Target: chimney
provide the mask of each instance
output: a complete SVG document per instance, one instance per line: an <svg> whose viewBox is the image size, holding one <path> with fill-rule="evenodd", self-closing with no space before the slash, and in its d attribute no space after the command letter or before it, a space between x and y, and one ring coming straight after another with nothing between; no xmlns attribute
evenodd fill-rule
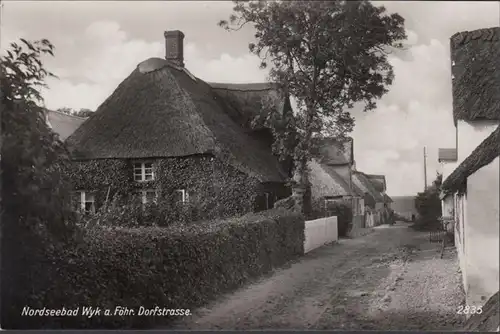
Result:
<svg viewBox="0 0 500 334"><path fill-rule="evenodd" d="M183 48L183 44L184 34L178 30L172 31L165 31L164 35L165 39L166 57L165 55L166 60L180 67L184 67Z"/></svg>

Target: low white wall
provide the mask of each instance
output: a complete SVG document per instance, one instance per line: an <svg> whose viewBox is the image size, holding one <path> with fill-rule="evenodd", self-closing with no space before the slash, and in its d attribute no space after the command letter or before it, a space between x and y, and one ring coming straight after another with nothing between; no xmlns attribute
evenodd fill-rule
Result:
<svg viewBox="0 0 500 334"><path fill-rule="evenodd" d="M374 227L375 225L375 214L370 212L368 214L367 212L365 226L368 228Z"/></svg>
<svg viewBox="0 0 500 334"><path fill-rule="evenodd" d="M338 240L338 224L336 215L331 217L322 218L305 222L305 233L304 252L306 253L312 250L322 246L327 243L333 242Z"/></svg>

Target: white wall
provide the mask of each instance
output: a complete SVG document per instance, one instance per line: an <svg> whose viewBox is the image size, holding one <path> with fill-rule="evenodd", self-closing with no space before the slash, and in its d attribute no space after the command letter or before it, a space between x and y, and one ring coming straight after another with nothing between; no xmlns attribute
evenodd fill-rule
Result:
<svg viewBox="0 0 500 334"><path fill-rule="evenodd" d="M367 212L365 224L366 229L367 228L371 228L375 226L375 214L370 212Z"/></svg>
<svg viewBox="0 0 500 334"><path fill-rule="evenodd" d="M471 154L474 149L496 129L499 123L498 121L478 121L468 122L459 120L457 123L458 139L458 145L457 149L458 157L457 166Z"/></svg>
<svg viewBox="0 0 500 334"><path fill-rule="evenodd" d="M467 284L467 305L483 305L492 295L498 291L499 283L499 199L500 186L499 175L499 158L497 157L493 162L477 171L467 179L467 195L465 229L465 249Z"/></svg>
<svg viewBox="0 0 500 334"><path fill-rule="evenodd" d="M461 270L462 276L462 280L464 287L465 292L467 293L467 271L465 251L465 241L464 237L466 233L466 227L465 223L466 215L466 194L460 195L456 194L450 196L453 202L454 207L455 229L455 246L457 250L459 261L459 265Z"/></svg>
<svg viewBox="0 0 500 334"><path fill-rule="evenodd" d="M333 242L338 240L338 225L336 215L331 217L324 218L308 221L305 222L305 233L304 252L307 253L314 249L315 249L324 245L327 243Z"/></svg>
<svg viewBox="0 0 500 334"><path fill-rule="evenodd" d="M449 194L449 195L442 199L441 204L442 202L442 216L445 217L453 217L454 215L454 196L453 194Z"/></svg>

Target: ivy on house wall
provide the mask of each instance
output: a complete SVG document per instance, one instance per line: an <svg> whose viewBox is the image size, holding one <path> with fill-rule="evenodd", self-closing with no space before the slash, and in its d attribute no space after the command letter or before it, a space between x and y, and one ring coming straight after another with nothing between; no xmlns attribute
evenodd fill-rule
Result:
<svg viewBox="0 0 500 334"><path fill-rule="evenodd" d="M102 206L108 197L109 202L118 197L122 203L131 199L131 195L142 189L156 189L159 196L157 206L162 206L172 219L179 219L179 215L188 215L190 219L208 219L234 216L253 211L256 198L263 189L258 180L243 173L226 163L210 156L194 156L186 158L176 158L154 159L155 178L153 181L137 182L133 180L133 163L138 160L112 159L106 159L82 161L75 161L67 171L72 181L73 189L95 192L97 207ZM176 189L185 189L189 195L189 205L179 205L175 203L177 196Z"/></svg>

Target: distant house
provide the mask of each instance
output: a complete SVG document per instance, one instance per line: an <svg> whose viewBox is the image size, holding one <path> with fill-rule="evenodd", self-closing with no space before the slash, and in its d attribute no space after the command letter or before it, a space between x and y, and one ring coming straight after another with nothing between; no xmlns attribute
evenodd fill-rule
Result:
<svg viewBox="0 0 500 334"><path fill-rule="evenodd" d="M500 27L457 33L451 37L451 52L453 80L453 114L457 132L457 146L455 155L444 150L440 155L440 159L445 165L441 196L443 205L443 216L454 221L455 233L455 243L458 252L466 297L466 304L470 306L481 306L498 290L499 276L499 206L500 104L500 59L497 54L500 47ZM445 154L450 154L451 158L446 159Z"/></svg>
<svg viewBox="0 0 500 334"><path fill-rule="evenodd" d="M346 142L341 143L333 138L317 138L315 142L316 149L313 153L314 158L309 165L310 171L311 192L313 199L317 199L321 198L325 201L346 201L353 207L353 219L355 224L361 225L364 214L364 193L353 182L353 174L355 166L353 142L353 138L349 138Z"/></svg>
<svg viewBox="0 0 500 334"><path fill-rule="evenodd" d="M386 203L389 208L392 208L392 204L393 202L392 198L385 193L383 194L384 198L384 203Z"/></svg>
<svg viewBox="0 0 500 334"><path fill-rule="evenodd" d="M360 216L363 212L362 206L364 206L363 194L360 189L353 184L349 185L348 181L337 172L335 166L318 163L314 158L309 164L310 172L311 195L314 201L325 206L326 209L329 203L342 201L352 203L353 198L358 198L359 207L352 211L358 212Z"/></svg>
<svg viewBox="0 0 500 334"><path fill-rule="evenodd" d="M392 200L386 193L387 188L386 179L385 175L364 174L366 175L366 176L371 182L376 190L381 193L384 199L384 203L389 207L391 206Z"/></svg>
<svg viewBox="0 0 500 334"><path fill-rule="evenodd" d="M46 121L48 125L54 132L58 134L60 139L64 141L87 119L80 117L59 112L60 111L45 110Z"/></svg>
<svg viewBox="0 0 500 334"><path fill-rule="evenodd" d="M269 103L281 113L291 111L289 99L279 95L274 86L269 83L241 85L207 83L193 75L185 68L183 60L183 33L179 31L166 31L165 35L166 59L151 58L144 61L124 80L87 121L66 140L72 149L72 156L81 172L75 187L79 192L81 207L85 207L88 198L100 205L109 195L134 193L144 204L165 200L181 208L187 206L199 208L204 217L218 217L272 208L276 200L289 196L290 192L285 183L290 174L289 166L278 161L271 151L272 135L269 129L253 129L250 125L251 119Z"/></svg>
<svg viewBox="0 0 500 334"><path fill-rule="evenodd" d="M365 206L369 209L370 214L373 214L374 225L378 225L382 223L381 215L381 211L384 207L385 199L382 192L376 189L378 185L371 180L365 173L358 171L354 171L353 176L353 183L361 190L364 195L364 202ZM366 217L366 214L364 218L365 222L364 225L367 225L366 222L367 219L371 220L371 217ZM367 224L371 225L372 223Z"/></svg>
<svg viewBox="0 0 500 334"><path fill-rule="evenodd" d="M353 181L356 186L361 189L364 195L365 205L366 205L375 210L383 209L385 201L382 193L376 189L376 186L365 173L356 170L353 174Z"/></svg>

